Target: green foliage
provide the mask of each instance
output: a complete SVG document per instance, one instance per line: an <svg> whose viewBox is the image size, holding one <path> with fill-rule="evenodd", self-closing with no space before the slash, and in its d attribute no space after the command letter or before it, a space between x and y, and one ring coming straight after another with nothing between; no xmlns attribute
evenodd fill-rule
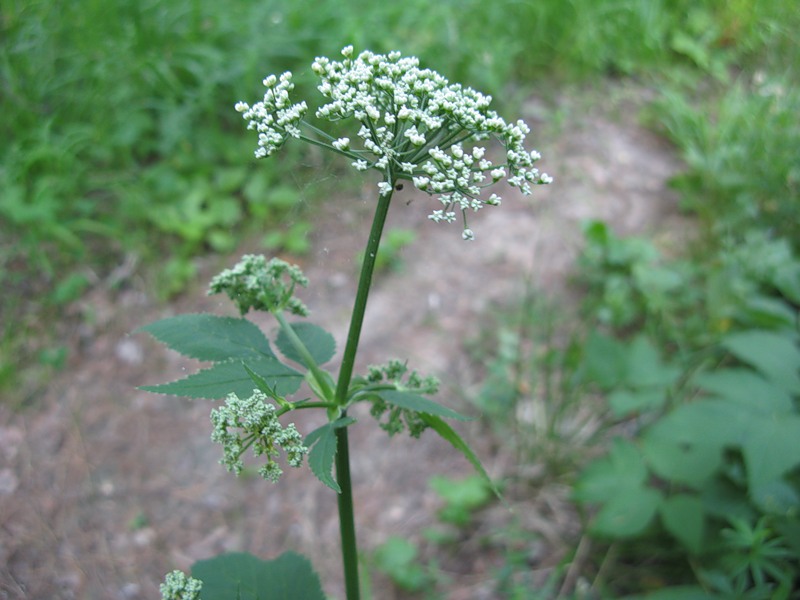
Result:
<svg viewBox="0 0 800 600"><path fill-rule="evenodd" d="M608 539L647 538L666 531L693 557L701 571L700 578L719 591L786 593L800 569L800 555L782 531L795 532L800 525L800 414L798 410L800 355L797 335L758 329L727 334L717 350L730 361L735 358L741 365L711 370L689 367L684 377L689 379L680 404L662 414L662 406L635 406L627 414L646 413L651 421L631 442L617 438L609 454L586 467L575 488L575 498L583 504L600 506L590 523L589 532Z"/></svg>
<svg viewBox="0 0 800 600"><path fill-rule="evenodd" d="M309 465L315 475L321 482L340 494L342 490L332 475L332 470L337 448L337 441L335 435L336 430L354 424L355 418L342 418L333 422L329 422L308 434L304 443L311 449L309 453Z"/></svg>
<svg viewBox="0 0 800 600"><path fill-rule="evenodd" d="M754 221L771 230L774 237L789 240L796 250L800 249L800 159L794 150L800 143L800 126L797 116L800 111L800 93L791 75L758 71L749 82L743 77L731 86L698 100L688 98L684 91L668 90L654 108L659 122L680 149L689 169L675 180L675 185L683 194L683 205L700 216L714 235L724 240L728 238L740 242L752 228Z"/></svg>
<svg viewBox="0 0 800 600"><path fill-rule="evenodd" d="M492 489L488 486L485 478L475 475L459 480L441 476L434 476L429 481L429 485L445 503L438 513L439 518L442 522L460 526L468 525L475 511L487 504L492 498Z"/></svg>
<svg viewBox="0 0 800 600"><path fill-rule="evenodd" d="M230 600L234 598L241 600L326 600L319 579L308 560L301 555L291 552L285 552L276 559L265 561L246 553L231 553L219 555L210 559L196 562L192 568L192 576L202 581L201 600Z"/></svg>
<svg viewBox="0 0 800 600"><path fill-rule="evenodd" d="M416 545L409 541L396 536L391 536L388 540L376 548L372 556L374 568L388 576L397 587L408 592L418 592L423 590L432 583L431 577L424 567L418 563L419 550Z"/></svg>

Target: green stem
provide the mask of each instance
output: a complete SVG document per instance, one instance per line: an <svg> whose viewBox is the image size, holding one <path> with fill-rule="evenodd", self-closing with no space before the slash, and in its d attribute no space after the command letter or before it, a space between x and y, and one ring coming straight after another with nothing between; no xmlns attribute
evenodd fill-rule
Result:
<svg viewBox="0 0 800 600"><path fill-rule="evenodd" d="M391 192L379 198L363 260L351 321L336 389L335 400L340 407L345 407L360 337L369 292L382 233L392 196ZM338 497L338 503L341 539L346 595L347 600L360 600L357 548L349 457L348 428L342 427L336 430L337 449L335 461L336 465L337 481L341 491ZM391 176L389 180L393 188L396 179Z"/></svg>
<svg viewBox="0 0 800 600"><path fill-rule="evenodd" d="M371 282L382 233L392 196L392 192L384 196L380 196L374 218L361 269L360 277L349 330L335 394L336 402L341 406L345 406L347 399L347 394L352 375ZM390 183L394 189L395 178L392 178Z"/></svg>
<svg viewBox="0 0 800 600"><path fill-rule="evenodd" d="M357 545L353 504L352 486L350 473L348 431L348 427L339 427L335 432L337 445L335 461L336 465L337 481L341 491L338 497L338 503L341 543L344 572L346 595L347 600L359 600L360 596L358 566ZM347 416L345 411L341 416Z"/></svg>
<svg viewBox="0 0 800 600"><path fill-rule="evenodd" d="M311 372L319 387L322 391L324 396L324 400L334 400L333 392L330 387L324 374L303 342L302 342L286 319L281 311L278 311L273 313L281 328L294 348L300 355L305 365Z"/></svg>

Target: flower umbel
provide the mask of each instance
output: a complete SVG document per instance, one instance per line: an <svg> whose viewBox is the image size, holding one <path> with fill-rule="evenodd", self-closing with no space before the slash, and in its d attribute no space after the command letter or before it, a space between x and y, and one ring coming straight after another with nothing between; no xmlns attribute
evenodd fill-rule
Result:
<svg viewBox="0 0 800 600"><path fill-rule="evenodd" d="M525 142L530 130L524 122L508 123L489 107L492 98L467 87L451 83L435 71L420 68L418 59L393 52L383 55L365 51L354 58L352 45L342 50L342 62L318 56L311 68L321 81L317 88L328 101L315 111L316 118L332 122L353 119L358 122L357 139L334 137L307 122L304 117L308 109L305 103L291 105L287 93L292 90L291 74L286 73L278 80L273 75L264 80L267 90L264 101L253 106L240 102L235 106L249 123L247 128L259 130L259 146L255 156L268 156L280 147L289 136L296 137L346 156L358 171L374 169L382 173L379 194L388 195L398 179L408 180L420 191L437 196L443 208L432 211L430 219L436 222L453 222L457 210L461 212L467 241L475 238L467 227L466 212L479 210L485 205L500 205L501 198L495 194L484 200L484 189L503 180L526 195L531 193L531 186L551 183L553 178L534 167L541 154L526 149ZM476 142L494 138L505 151L504 161L495 164L489 159L485 147Z"/></svg>
<svg viewBox="0 0 800 600"><path fill-rule="evenodd" d="M254 390L253 395L245 399L241 399L235 394L229 394L224 405L211 411L211 420L214 428L210 439L223 445L223 457L220 462L229 471L240 474L243 468L242 454L251 446L256 457L266 456L268 462L259 469L259 474L266 480L277 482L283 472L275 460L279 455L278 447L286 453L288 465L299 467L308 449L303 445L302 438L293 423L283 428L278 420L275 407L268 402L268 396L259 390Z"/></svg>
<svg viewBox="0 0 800 600"><path fill-rule="evenodd" d="M274 258L269 261L262 255L246 255L231 269L226 269L211 280L208 295L225 292L237 306L243 316L251 309L275 312L286 310L300 316L308 316L309 312L306 306L294 296L295 285L307 286L308 280L297 266L289 264L279 259Z"/></svg>
<svg viewBox="0 0 800 600"><path fill-rule="evenodd" d="M166 575L165 580L160 586L160 591L162 596L162 600L199 600L202 583L200 580L188 577L182 572L178 570L174 570Z"/></svg>

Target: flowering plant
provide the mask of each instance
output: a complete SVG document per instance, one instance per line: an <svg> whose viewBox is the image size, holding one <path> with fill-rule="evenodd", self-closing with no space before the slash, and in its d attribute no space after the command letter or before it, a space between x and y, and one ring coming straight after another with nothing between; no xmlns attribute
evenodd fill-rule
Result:
<svg viewBox="0 0 800 600"><path fill-rule="evenodd" d="M340 62L318 57L311 67L320 80L318 89L328 101L314 112L318 122L356 121L358 128L353 138L333 136L308 120L309 108L305 102L292 102L292 73L266 77L264 99L252 106L240 101L235 107L258 135L256 158L270 157L292 137L345 156L357 171L375 170L380 174L375 214L366 247L342 361L336 377L321 366L334 358L335 339L320 327L304 321L289 323L285 313L306 317L309 311L295 295L296 287L309 284L299 268L279 260L250 255L212 280L209 293L226 293L241 312L241 319L199 314L169 318L141 328L165 344L188 356L212 362L213 366L179 381L142 388L154 392L215 399L226 397L225 405L211 411L212 439L223 446L222 464L238 475L247 449L265 460L258 472L267 480L278 481L282 471L276 460L284 450L288 464L298 468L307 455L310 468L320 481L337 492L347 600L360 598L347 428L356 422L347 412L355 403L368 402L371 413L391 436L406 429L415 438L430 428L461 452L488 481L488 477L476 455L445 419L464 420L464 416L429 399L439 389L437 379L420 375L398 360L370 367L365 375L353 375L355 359L382 231L394 191L406 180L419 190L437 198L438 204L428 216L434 222L452 223L461 214L463 240L476 238L468 223L468 213L502 203L499 195L484 190L503 180L528 195L532 186L553 180L533 166L541 155L524 147L529 129L522 120L510 125L488 108L492 98L450 82L434 71L420 68L418 59L395 52L383 55L364 52L353 58L353 47L347 46ZM288 553L268 564L248 555L225 555L224 565L208 561L196 564L191 579L173 572L162 587L163 599L197 598L201 579L203 600L238 597L323 599L319 583L302 557ZM302 438L294 424L282 425L278 420L290 410L325 409L329 422ZM274 343L291 365L279 359L264 334L244 316L251 310L271 312L281 329ZM287 580L286 596L273 583L286 566L308 571L303 590L296 589L297 577ZM502 162L492 162L484 140L496 140L505 152ZM305 380L317 399L286 400ZM224 582L214 574L224 569Z"/></svg>

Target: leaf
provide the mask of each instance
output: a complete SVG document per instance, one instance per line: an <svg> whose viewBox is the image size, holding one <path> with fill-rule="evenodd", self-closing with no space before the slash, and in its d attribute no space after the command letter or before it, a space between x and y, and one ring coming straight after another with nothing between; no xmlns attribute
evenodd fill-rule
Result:
<svg viewBox="0 0 800 600"><path fill-rule="evenodd" d="M451 444L456 450L460 451L476 470L484 479L498 498L502 498L500 492L490 478L477 456L467 443L460 437L456 431L439 416L429 413L422 412L420 415L421 420L440 435L443 439Z"/></svg>
<svg viewBox="0 0 800 600"><path fill-rule="evenodd" d="M655 515L662 500L661 492L645 486L634 490L619 490L619 494L605 503L590 525L590 530L593 534L613 538L623 538L637 536L649 525Z"/></svg>
<svg viewBox="0 0 800 600"><path fill-rule="evenodd" d="M608 397L609 404L615 416L621 417L650 410L654 410L662 408L666 400L666 395L663 389L647 389L634 391L622 390L617 390L611 393Z"/></svg>
<svg viewBox="0 0 800 600"><path fill-rule="evenodd" d="M418 553L417 546L411 542L397 536L390 536L385 542L376 549L373 556L376 568L390 577L397 586L408 592L415 592L422 591L429 582L429 579L421 565L417 563Z"/></svg>
<svg viewBox="0 0 800 600"><path fill-rule="evenodd" d="M667 388L680 376L680 368L666 365L662 362L660 354L654 345L644 337L639 336L627 347L625 382L629 386L637 388L652 387Z"/></svg>
<svg viewBox="0 0 800 600"><path fill-rule="evenodd" d="M627 353L624 345L613 338L593 332L587 340L584 349L584 364L587 379L595 383L604 389L610 389L624 381L627 371Z"/></svg>
<svg viewBox="0 0 800 600"><path fill-rule="evenodd" d="M701 552L704 538L705 516L703 502L697 496L686 494L676 494L664 500L659 507L662 522L665 528L691 552L697 554Z"/></svg>
<svg viewBox="0 0 800 600"><path fill-rule="evenodd" d="M200 360L218 362L234 359L252 359L266 356L276 358L270 347L269 342L258 327L246 319L216 316L208 314L186 314L161 320L137 329L151 334L155 338L172 349L186 356Z"/></svg>
<svg viewBox="0 0 800 600"><path fill-rule="evenodd" d="M138 388L150 392L197 398L218 399L234 393L243 398L249 397L256 386L253 380L243 366L245 364L270 386L275 388L276 393L282 396L296 392L303 379L301 374L274 358L266 358L252 359L245 361L236 361L220 362L209 368L177 381L153 386L142 386Z"/></svg>
<svg viewBox="0 0 800 600"><path fill-rule="evenodd" d="M351 417L343 417L332 423L328 423L309 433L305 439L304 444L310 448L308 456L308 463L315 476L324 484L338 493L342 490L332 475L333 465L337 450L336 429L348 426L356 421Z"/></svg>
<svg viewBox="0 0 800 600"><path fill-rule="evenodd" d="M464 416L457 412L420 395L410 392L394 390L389 390L385 391L381 391L378 395L389 404L401 408L421 413L464 421L472 420L468 417Z"/></svg>
<svg viewBox="0 0 800 600"><path fill-rule="evenodd" d="M607 502L622 494L642 489L646 481L648 473L644 461L638 448L630 442L620 438L615 438L611 448L607 455L591 462L579 477L574 489L574 497L581 502Z"/></svg>
<svg viewBox="0 0 800 600"><path fill-rule="evenodd" d="M301 322L290 324L292 329L307 348L317 365L325 364L335 355L336 345L333 336L322 328L312 323ZM303 359L294 347L285 332L281 329L276 340L276 345L286 357L300 364L304 364Z"/></svg>
<svg viewBox="0 0 800 600"><path fill-rule="evenodd" d="M789 412L793 410L793 403L790 395L778 386L768 381L756 372L745 368L731 368L708 373L704 373L696 377L695 383L704 390L710 392L759 412Z"/></svg>
<svg viewBox="0 0 800 600"><path fill-rule="evenodd" d="M298 553L286 552L277 558L269 561L262 560L248 553L229 553L220 555L210 559L196 562L192 567L192 576L202 581L202 600L325 600L318 575L314 571L308 559Z"/></svg>
<svg viewBox="0 0 800 600"><path fill-rule="evenodd" d="M683 405L661 419L644 432L642 449L649 465L660 477L696 488L703 486L722 464L724 447L741 443L752 415L749 411L740 409L736 404L716 399L710 399Z"/></svg>
<svg viewBox="0 0 800 600"><path fill-rule="evenodd" d="M743 444L742 449L745 461L749 486L752 490L780 478L786 473L800 465L800 416L792 415L776 419L765 417L752 421Z"/></svg>
<svg viewBox="0 0 800 600"><path fill-rule="evenodd" d="M730 334L723 340L722 345L739 359L753 366L789 393L800 393L800 352L795 339L773 332L761 330L752 330Z"/></svg>
<svg viewBox="0 0 800 600"><path fill-rule="evenodd" d="M678 586L674 587L667 587L655 592L651 592L645 595L626 596L623 600L719 600L719 596L710 594L706 592L699 586Z"/></svg>

